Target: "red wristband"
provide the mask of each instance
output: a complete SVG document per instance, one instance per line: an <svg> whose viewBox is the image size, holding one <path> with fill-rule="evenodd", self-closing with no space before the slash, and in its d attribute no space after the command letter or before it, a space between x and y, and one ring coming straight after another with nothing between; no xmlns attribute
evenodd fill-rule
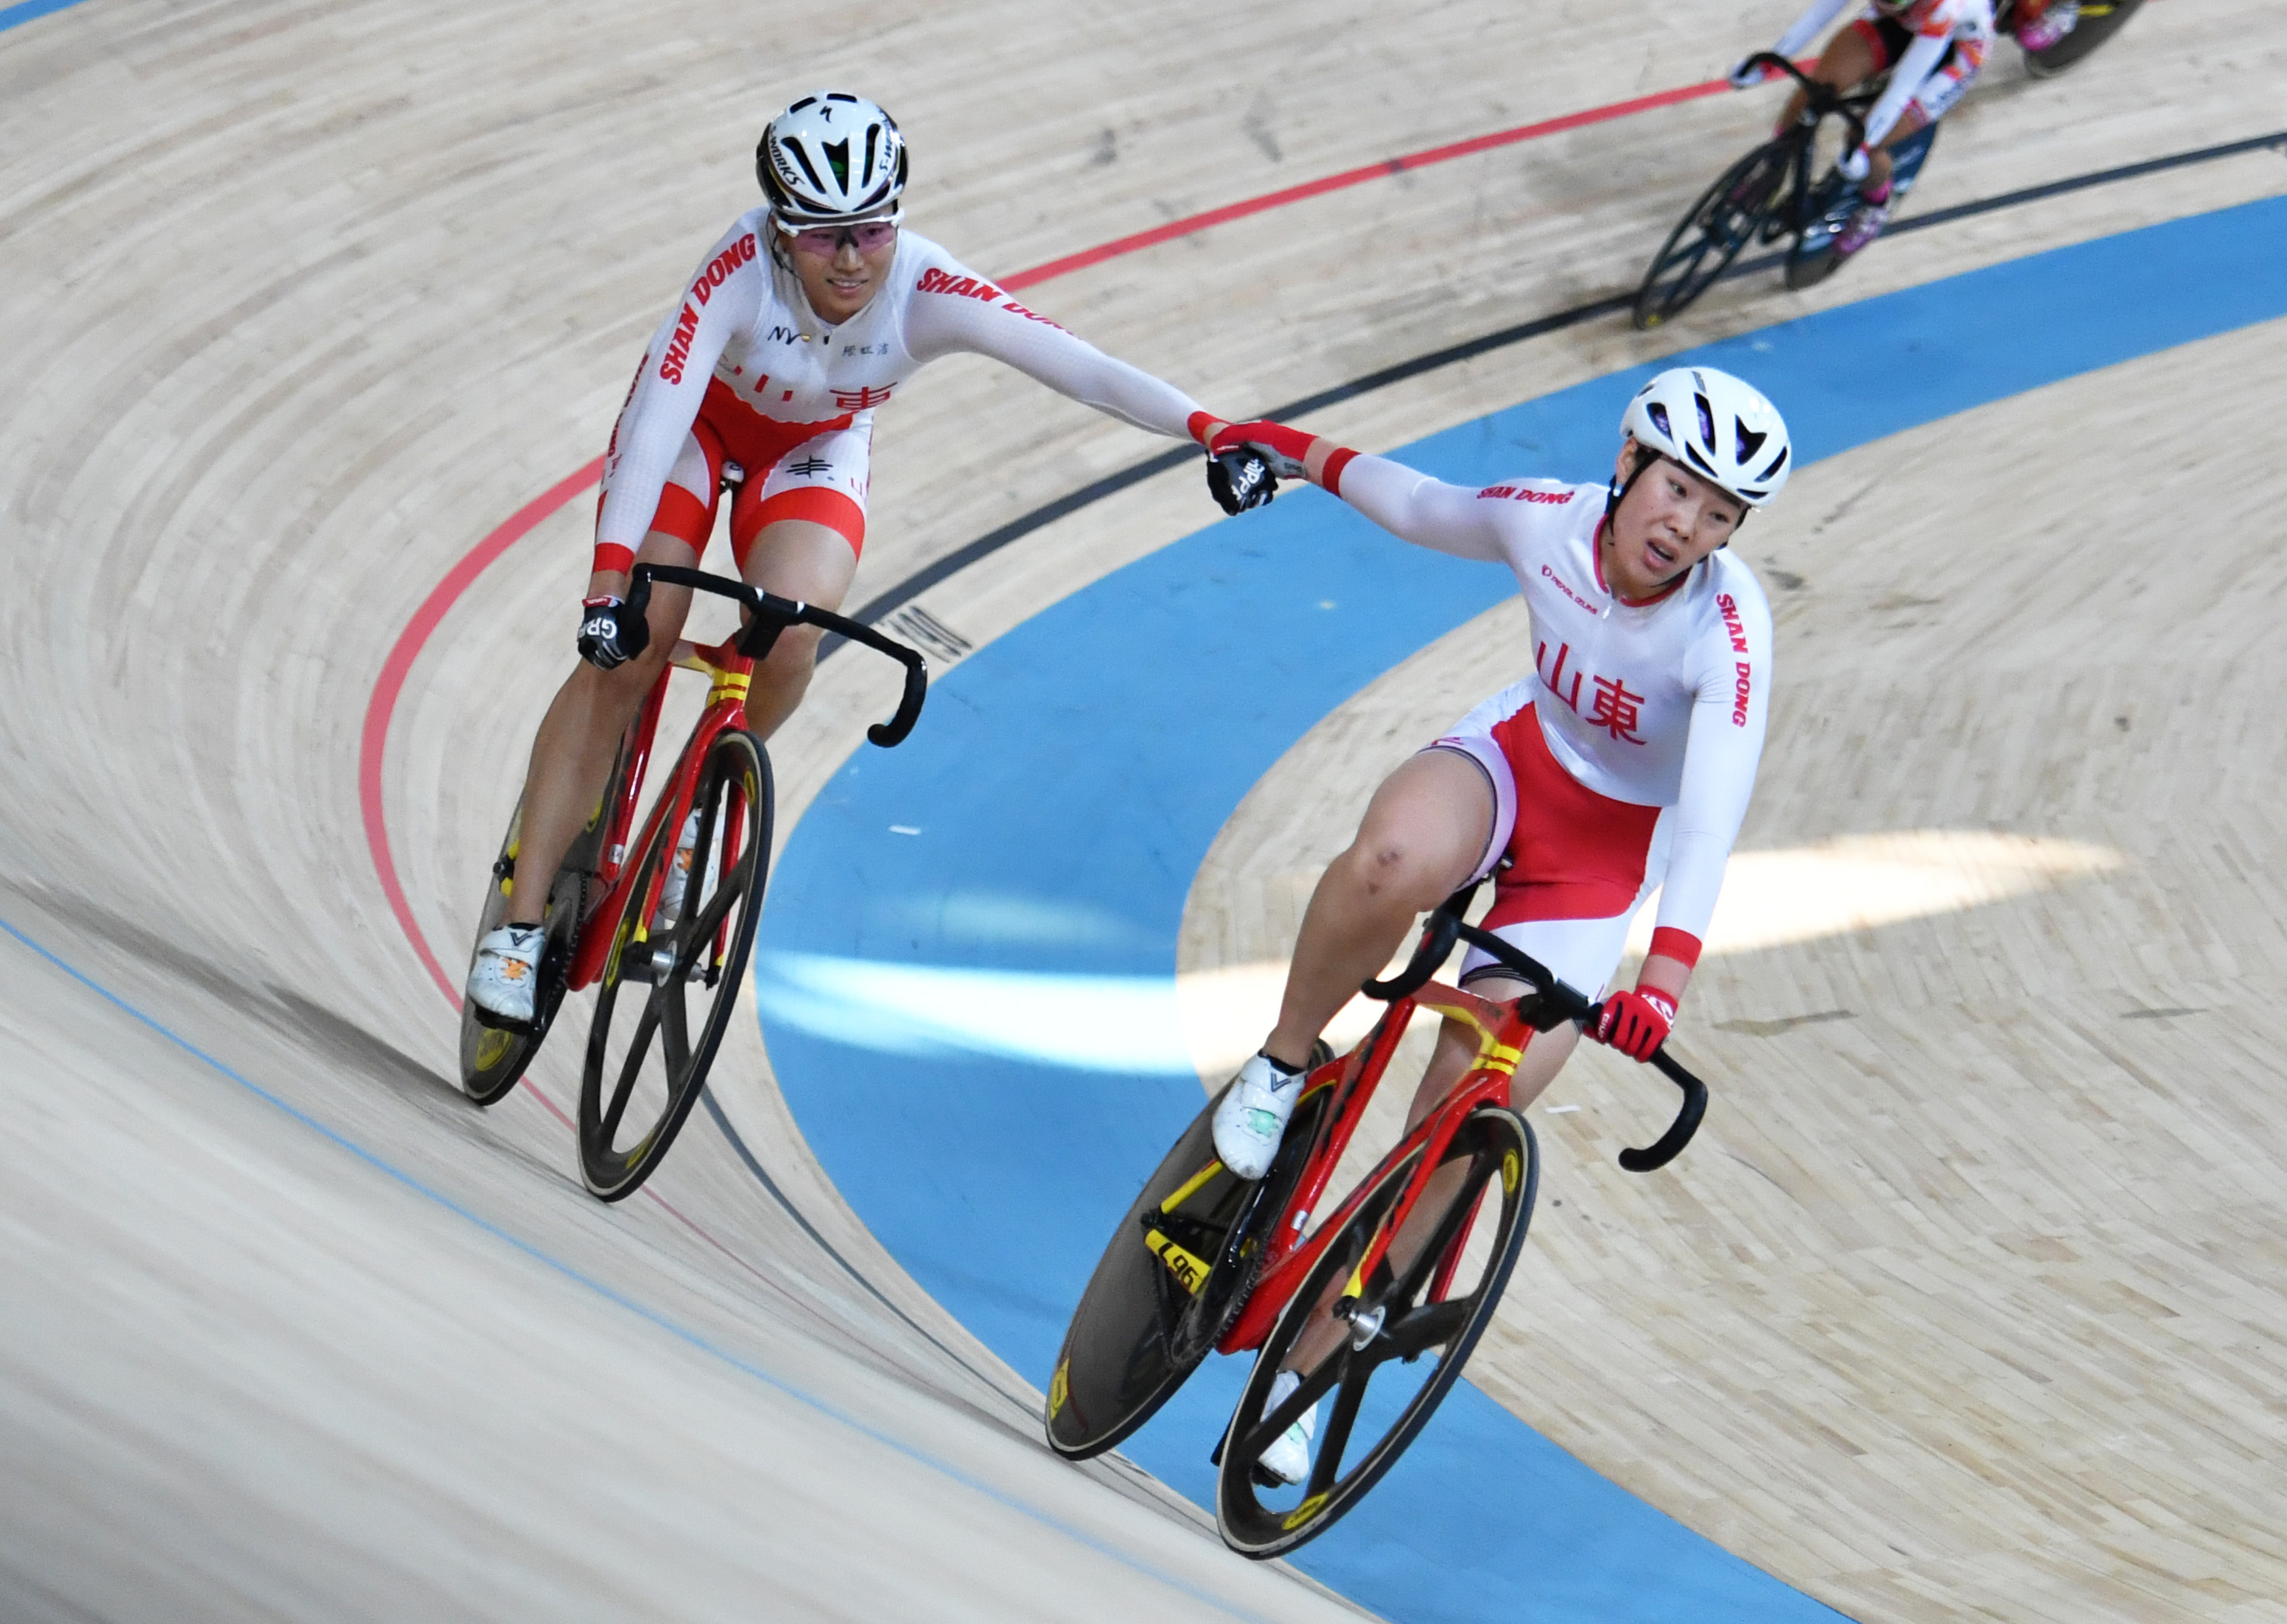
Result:
<svg viewBox="0 0 2287 1624"><path fill-rule="evenodd" d="M635 551L625 546L613 543L597 543L595 547L591 569L597 574L610 573L627 574L632 571L635 561Z"/></svg>
<svg viewBox="0 0 2287 1624"><path fill-rule="evenodd" d="M1680 962L1687 968L1695 968L1703 948L1701 939L1689 932L1673 927L1658 927L1653 931L1649 949L1649 955L1666 956Z"/></svg>
<svg viewBox="0 0 2287 1624"><path fill-rule="evenodd" d="M1221 452L1251 443L1266 447L1280 456L1299 463L1304 460L1315 436L1275 422L1262 420L1229 425L1215 434L1208 444L1213 451Z"/></svg>
<svg viewBox="0 0 2287 1624"><path fill-rule="evenodd" d="M1204 430L1209 424L1218 421L1213 415L1204 410L1196 410L1186 419L1186 432L1193 440L1204 446L1206 442Z"/></svg>
<svg viewBox="0 0 2287 1624"><path fill-rule="evenodd" d="M1342 471L1360 454L1348 448L1340 448L1328 456L1319 481L1321 487L1330 494L1340 496L1340 483Z"/></svg>

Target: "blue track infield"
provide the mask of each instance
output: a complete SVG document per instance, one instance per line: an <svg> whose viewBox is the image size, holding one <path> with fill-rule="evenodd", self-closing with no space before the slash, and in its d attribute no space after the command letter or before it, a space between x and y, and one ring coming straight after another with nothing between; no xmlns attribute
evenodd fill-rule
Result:
<svg viewBox="0 0 2287 1624"><path fill-rule="evenodd" d="M779 1084L817 1157L859 1215L918 1281L1018 1371L1045 1388L1065 1321L1115 1222L1203 1096L1175 1034L1174 955L1189 882L1245 792L1316 722L1389 669L1515 590L1508 572L1405 547L1321 492L1298 491L1264 511L1211 526L1077 592L971 657L936 685L922 726L896 752L860 751L831 782L793 833L774 881L756 975L763 1019ZM1786 413L1807 462L2068 377L2287 313L2287 199L2272 199L2039 255L1827 312L1685 353L1754 379ZM1613 1485L1464 1383L1382 1485L1296 1562L1328 1585L1394 1620L1798 1620L1838 1616ZM1625 400L1653 368L1635 368L1532 400L1403 448L1405 462L1462 484L1523 474L1602 479ZM1202 1505L1213 1502L1208 1454L1244 1376L1243 1361L1214 1359L1126 1452ZM1362 806L1367 784L1327 786Z"/></svg>
<svg viewBox="0 0 2287 1624"><path fill-rule="evenodd" d="M81 0L19 0L18 4L0 7L0 32L81 3Z"/></svg>

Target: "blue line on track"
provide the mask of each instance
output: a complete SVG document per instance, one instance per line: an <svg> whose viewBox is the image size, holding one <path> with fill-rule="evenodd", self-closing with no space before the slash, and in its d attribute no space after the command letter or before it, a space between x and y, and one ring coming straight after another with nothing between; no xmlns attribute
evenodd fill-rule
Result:
<svg viewBox="0 0 2287 1624"><path fill-rule="evenodd" d="M1366 683L1515 590L1508 572L1406 548L1323 494L1307 490L1175 543L1056 605L951 670L935 687L923 726L896 753L862 751L840 771L795 830L776 875L756 977L775 1073L813 1152L859 1216L919 1282L1021 1373L1045 1388L1064 1322L1114 1222L1202 1097L1159 1034L1099 1026L1114 1066L1058 1063L1052 1009L1022 1001L1062 987L1104 1010L1171 1013L1175 945L1190 881L1231 810L1294 741ZM1779 401L1808 462L2091 370L2287 314L2287 199L2272 199L2045 253L1800 319L1686 353L1754 378ZM1356 1601L1402 1620L1788 1620L1836 1616L1617 1488L1464 1384L1380 1489L1296 1562ZM1400 453L1413 465L1465 484L1524 473L1602 479L1622 406L1651 367L1597 378L1422 440ZM1207 1454L1244 1376L1241 1360L1212 1360L1128 1452L1197 1501L1213 1503ZM995 1004L1019 1009L1001 1054L961 1036ZM898 996L863 1002L869 965ZM1361 804L1369 785L1336 783L1326 792Z"/></svg>
<svg viewBox="0 0 2287 1624"><path fill-rule="evenodd" d="M2 917L0 931L172 1045L397 1184L505 1243L518 1252L688 1345L860 1436L1053 1532L1227 1616L1257 1621L1261 1616L1238 1608L954 1466L887 1434L512 1233L256 1082L99 983Z"/></svg>
<svg viewBox="0 0 2287 1624"><path fill-rule="evenodd" d="M0 8L0 32L79 4L82 0L20 0L17 4Z"/></svg>

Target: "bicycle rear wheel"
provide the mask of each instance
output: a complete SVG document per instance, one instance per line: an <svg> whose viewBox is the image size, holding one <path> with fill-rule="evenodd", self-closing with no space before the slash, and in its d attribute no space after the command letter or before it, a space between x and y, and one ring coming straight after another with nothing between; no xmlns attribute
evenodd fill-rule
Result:
<svg viewBox="0 0 2287 1624"><path fill-rule="evenodd" d="M529 1028L502 1027L481 1020L474 1004L463 1001L460 1042L460 1073L464 1093L475 1104L486 1107L506 1096L523 1075L543 1041L566 991L566 977L584 913L588 883L594 872L601 838L602 807L611 799L608 792L554 875L542 920L546 939L535 994L535 1019ZM475 935L478 943L503 920L514 883L516 861L520 844L523 805L520 799L503 841Z"/></svg>
<svg viewBox="0 0 2287 1624"><path fill-rule="evenodd" d="M601 979L580 1096L578 1137L583 1179L593 1194L613 1202L633 1192L661 1163L704 1088L711 1064L737 1002L762 904L772 836L772 786L767 755L755 734L733 728L716 735L700 767L693 804L697 822L681 904L671 911L662 902L650 921L636 918L655 873L678 859L679 828L663 816L635 868ZM640 1005L623 1009L623 994L633 988Z"/></svg>
<svg viewBox="0 0 2287 1624"><path fill-rule="evenodd" d="M2111 4L2087 0L2073 29L2049 49L2038 53L2026 52L2028 72L2036 78L2052 78L2078 64L2118 30L2141 5L2142 0L2117 0Z"/></svg>
<svg viewBox="0 0 2287 1624"><path fill-rule="evenodd" d="M1537 1145L1529 1125L1506 1108L1487 1105L1473 1112L1451 1140L1438 1167L1460 1168L1461 1185L1420 1251L1403 1269L1381 1268L1361 1283L1353 1275L1419 1164L1419 1151L1385 1171L1329 1243L1267 1339L1227 1431L1219 1469L1216 1517L1226 1544L1253 1559L1277 1557L1317 1537L1349 1510L1389 1470L1447 1394L1496 1308L1523 1246L1538 1184ZM1306 1407L1330 1395L1333 1399L1318 1435L1311 1474L1301 1486L1266 1484L1255 1462ZM1358 1294L1333 1348L1308 1360L1297 1391L1267 1414L1269 1391L1282 1363L1329 1334L1326 1311L1352 1289Z"/></svg>
<svg viewBox="0 0 2287 1624"><path fill-rule="evenodd" d="M1632 320L1637 329L1650 329L1682 312L1716 281L1783 197L1796 145L1792 138L1781 138L1761 147L1735 163L1713 183L1676 226L1647 271L1636 297Z"/></svg>
<svg viewBox="0 0 2287 1624"><path fill-rule="evenodd" d="M1086 1459L1115 1446L1147 1422L1205 1358L1240 1311L1260 1273L1264 1226L1282 1211L1302 1168L1329 1089L1322 1086L1300 1100L1273 1166L1262 1180L1248 1184L1224 1170L1213 1146L1212 1117L1219 1094L1179 1137L1116 1229L1073 1314L1051 1379L1046 1416L1046 1438L1054 1450L1070 1459Z"/></svg>

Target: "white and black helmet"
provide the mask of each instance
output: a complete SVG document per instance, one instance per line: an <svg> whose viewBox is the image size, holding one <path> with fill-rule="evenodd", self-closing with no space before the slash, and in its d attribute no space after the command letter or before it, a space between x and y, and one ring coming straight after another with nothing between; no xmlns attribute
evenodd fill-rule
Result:
<svg viewBox="0 0 2287 1624"><path fill-rule="evenodd" d="M821 91L797 99L769 123L756 151L758 178L774 212L790 226L827 225L876 214L895 206L906 184L907 162L904 141L893 119L874 102L844 92Z"/></svg>
<svg viewBox="0 0 2287 1624"><path fill-rule="evenodd" d="M1680 367L1663 371L1646 383L1631 401L1623 417L1622 432L1755 508L1767 505L1784 486L1791 472L1791 440L1784 419L1762 392L1734 376L1710 368Z"/></svg>

